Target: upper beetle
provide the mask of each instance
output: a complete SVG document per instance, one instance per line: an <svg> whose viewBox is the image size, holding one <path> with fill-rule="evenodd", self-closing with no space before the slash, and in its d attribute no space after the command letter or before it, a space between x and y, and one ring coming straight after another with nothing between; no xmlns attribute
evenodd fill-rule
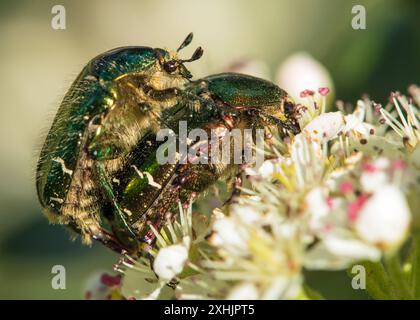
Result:
<svg viewBox="0 0 420 320"><path fill-rule="evenodd" d="M183 63L199 59L203 52L200 46L188 61L178 58L177 52L189 44L193 38L190 33L175 53L163 49L139 46L118 48L106 52L94 58L86 65L68 90L59 108L43 146L37 168L36 183L39 200L51 221L69 225L75 230L83 235L84 242L89 243L95 238L110 245L112 238L103 231L99 223L101 206L101 200L110 196L109 190L110 186L109 175L123 163L124 157L139 140L145 132L159 128L162 113L165 109L178 105L182 97L182 89L192 76ZM120 222L123 227L126 223L122 216ZM103 185L97 185L99 180Z"/></svg>

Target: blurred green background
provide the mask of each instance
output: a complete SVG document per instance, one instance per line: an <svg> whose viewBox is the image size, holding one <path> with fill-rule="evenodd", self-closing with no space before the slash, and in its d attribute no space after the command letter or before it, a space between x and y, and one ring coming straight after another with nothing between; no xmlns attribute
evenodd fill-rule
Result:
<svg viewBox="0 0 420 320"><path fill-rule="evenodd" d="M63 95L85 63L94 56L113 47L131 45L176 48L190 30L195 34L194 44L183 52L187 57L200 44L205 53L201 60L190 65L192 73L197 77L223 71L229 65L245 58L258 60L267 64L270 78L274 79L278 67L285 58L298 51L306 51L322 64L330 73L335 89L335 97L353 103L365 92L379 102L385 102L391 90L405 91L409 83L420 83L420 1L377 0L367 1L300 0L282 1L197 1L193 0L175 1L164 0L156 1L81 1L58 1L34 0L30 1L0 1L0 8L0 98L0 131L0 298L7 299L75 299L83 297L83 286L88 276L100 269L111 269L117 258L114 254L98 245L83 248L79 241L71 242L68 233L60 226L50 226L42 214L36 198L34 182L34 173L40 145ZM350 279L342 272L320 272L308 274L308 280L328 297L343 298L365 298L363 292L351 290ZM351 7L357 4L365 5L367 12L367 30L353 30L351 26ZM51 267L58 264L66 266L67 275L66 290L52 290L51 285ZM65 5L66 13L66 30L51 29L51 8L57 4Z"/></svg>

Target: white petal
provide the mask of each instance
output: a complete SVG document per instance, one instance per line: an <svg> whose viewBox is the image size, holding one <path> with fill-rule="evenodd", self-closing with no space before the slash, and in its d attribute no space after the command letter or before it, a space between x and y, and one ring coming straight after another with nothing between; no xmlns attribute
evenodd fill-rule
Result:
<svg viewBox="0 0 420 320"><path fill-rule="evenodd" d="M399 244L404 238L408 230L411 219L410 212L405 198L403 194L396 186L390 185L385 185L374 194L366 203L361 210L355 224L355 228L359 235L365 240L382 248L387 249Z"/></svg>
<svg viewBox="0 0 420 320"><path fill-rule="evenodd" d="M245 230L231 219L227 218L223 218L221 219L217 219L213 225L213 229L216 233L212 239L214 244L224 249L233 254L240 255L246 254L247 247L248 235Z"/></svg>
<svg viewBox="0 0 420 320"><path fill-rule="evenodd" d="M359 139L364 138L368 140L371 136L371 131L375 132L375 128L373 125L363 122L365 123L361 123L353 129L354 132Z"/></svg>
<svg viewBox="0 0 420 320"><path fill-rule="evenodd" d="M263 300L293 299L296 298L300 289L300 277L294 277L292 276L288 277L280 276L273 279L270 284L265 290L261 298Z"/></svg>
<svg viewBox="0 0 420 320"><path fill-rule="evenodd" d="M380 155L388 157L392 159L396 159L400 158L404 156L400 149L401 149L402 145L401 139L397 140L393 139L392 140L390 134L385 137L377 135L369 135L368 143L361 144L360 139L350 139L350 150L356 149L366 155L372 155L376 156Z"/></svg>
<svg viewBox="0 0 420 320"><path fill-rule="evenodd" d="M305 200L308 211L310 215L310 219L309 223L311 228L314 229L320 228L322 225L321 219L325 217L328 214L329 210L323 188L318 187L311 190L306 196Z"/></svg>
<svg viewBox="0 0 420 320"><path fill-rule="evenodd" d="M274 161L267 160L258 168L258 172L261 177L264 178L271 178L276 170L275 165L273 162Z"/></svg>
<svg viewBox="0 0 420 320"><path fill-rule="evenodd" d="M174 245L166 247L159 250L158 254L155 259L153 264L153 268L156 273L161 279L170 280L182 271L186 262L188 258L188 251L186 247L182 245Z"/></svg>
<svg viewBox="0 0 420 320"><path fill-rule="evenodd" d="M384 171L390 167L390 161L386 158L382 157L377 159L369 165L372 167L372 170L365 170L362 175L360 180L364 191L369 192L375 192L381 188L389 182L389 175Z"/></svg>
<svg viewBox="0 0 420 320"><path fill-rule="evenodd" d="M328 269L333 270L346 268L351 264L357 261L364 260L378 261L381 256L380 250L361 241L351 237L351 235L331 234L323 239L323 240L310 250L305 257L305 267L312 269Z"/></svg>
<svg viewBox="0 0 420 320"><path fill-rule="evenodd" d="M385 158L386 157L382 157L377 159L373 162L373 164L377 169L384 170L390 167L390 163L389 159Z"/></svg>
<svg viewBox="0 0 420 320"><path fill-rule="evenodd" d="M320 178L323 172L324 168L324 160L321 151L320 144L315 142L308 137L301 133L294 137L292 144L291 153L291 158L288 160L292 160L295 170L295 174L298 186L303 188L309 184Z"/></svg>
<svg viewBox="0 0 420 320"><path fill-rule="evenodd" d="M228 300L254 300L258 299L258 290L254 284L252 283L245 282L238 285L233 288L230 292L226 298Z"/></svg>
<svg viewBox="0 0 420 320"><path fill-rule="evenodd" d="M380 252L374 248L358 240L349 238L343 238L332 235L323 240L328 251L335 255L353 259L358 260L366 259L375 261L380 258Z"/></svg>
<svg viewBox="0 0 420 320"><path fill-rule="evenodd" d="M388 183L389 179L387 174L383 171L378 171L374 172L364 172L361 177L360 180L362 186L364 191L369 192L374 192L379 189L384 185Z"/></svg>
<svg viewBox="0 0 420 320"><path fill-rule="evenodd" d="M232 214L236 217L238 217L239 221L240 221L246 224L252 225L254 224L262 221L262 215L257 211L256 211L254 207L250 205L235 205L232 209Z"/></svg>
<svg viewBox="0 0 420 320"><path fill-rule="evenodd" d="M345 121L345 126L343 130L344 132L348 132L355 129L357 127L362 124L362 122L357 116L353 114L349 114L344 117Z"/></svg>
<svg viewBox="0 0 420 320"><path fill-rule="evenodd" d="M245 174L248 175L252 176L256 175L260 175L259 174L255 167L246 167L245 170Z"/></svg>
<svg viewBox="0 0 420 320"><path fill-rule="evenodd" d="M294 137L292 144L292 152L291 159L295 165L300 165L307 168L301 168L304 169L311 169L307 167L314 162L318 163L322 160L321 149L318 143L315 142L308 137L300 133Z"/></svg>
<svg viewBox="0 0 420 320"><path fill-rule="evenodd" d="M344 126L344 119L342 113L338 111L339 112L332 112L324 113L315 118L304 127L303 132L310 136L313 140L317 142L328 141L336 137L339 132L343 130Z"/></svg>

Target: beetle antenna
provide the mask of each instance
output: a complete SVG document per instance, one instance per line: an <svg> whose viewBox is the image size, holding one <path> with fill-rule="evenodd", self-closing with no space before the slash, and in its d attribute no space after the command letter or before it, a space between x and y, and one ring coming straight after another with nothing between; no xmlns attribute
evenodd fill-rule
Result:
<svg viewBox="0 0 420 320"><path fill-rule="evenodd" d="M193 54L190 59L182 60L181 61L182 63L186 62L190 62L195 61L201 58L203 54L203 49L200 47L198 47Z"/></svg>
<svg viewBox="0 0 420 320"><path fill-rule="evenodd" d="M191 33L193 32L189 33L185 39L177 50L177 52L178 52L190 44L193 38L193 33Z"/></svg>

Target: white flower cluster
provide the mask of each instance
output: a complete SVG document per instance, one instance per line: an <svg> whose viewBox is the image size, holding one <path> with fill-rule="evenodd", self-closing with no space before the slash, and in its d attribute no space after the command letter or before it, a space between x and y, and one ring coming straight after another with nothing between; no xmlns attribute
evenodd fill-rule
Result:
<svg viewBox="0 0 420 320"><path fill-rule="evenodd" d="M418 192L419 171L418 144L419 138L418 111L414 104L398 93L392 94L392 103L384 108L366 99L359 101L353 113L348 114L341 111L324 113L325 106L315 104L314 91L306 90L301 94L309 99L309 104L301 119L302 132L293 138L287 146L290 152L279 156L274 148L271 153L278 155L265 162L258 170L248 169L248 174L253 176L252 186L233 208L230 215L214 226L219 241L212 243L218 246L221 257L226 253L225 264L233 270L245 266L242 257L246 256L255 277L259 271L273 280L285 274L285 267L288 271L288 282L283 284L284 288L269 298L290 298L290 292L284 289L301 284L303 279L298 280L301 268L327 270L344 269L357 262L366 261L378 262L381 258L395 254L409 234L413 218L407 199L409 195ZM267 239L278 246L265 253L267 258L262 265L253 260L252 248L262 243L262 239ZM283 268L277 266L273 275L259 265L274 266L272 258L282 254L290 259L282 261ZM266 298L264 282L256 278L252 285L259 289L257 295L250 295L246 298ZM247 275L240 284L248 287L252 277ZM242 258L234 258L241 243ZM322 96L329 92L322 87L318 92ZM412 87L411 91L418 94L420 88ZM250 237L259 233L265 237ZM295 299L300 290L294 289ZM280 252L279 243L284 247ZM221 223L225 228L217 227Z"/></svg>
<svg viewBox="0 0 420 320"><path fill-rule="evenodd" d="M158 245L149 252L152 259L124 257L120 264L125 270L123 296L139 298L166 298L175 297L179 299L214 298L239 299L284 299L307 298L302 269L330 270L345 269L356 263L366 261L376 262L396 254L411 234L417 220L420 162L418 110L414 103L419 104L420 89L414 86L409 89L413 100L394 92L388 105L383 107L366 98L358 102L352 113L346 113L339 102L337 112L326 112L327 88L320 88L317 93L306 89L300 96L308 100L300 115L301 133L284 141L274 138L267 145L268 160L259 168L247 168L245 173L251 178L242 189L242 195L229 208L216 209L209 220L203 215L192 213L191 206L187 209L180 208L180 215L175 222L169 221L164 230L154 230Z"/></svg>

